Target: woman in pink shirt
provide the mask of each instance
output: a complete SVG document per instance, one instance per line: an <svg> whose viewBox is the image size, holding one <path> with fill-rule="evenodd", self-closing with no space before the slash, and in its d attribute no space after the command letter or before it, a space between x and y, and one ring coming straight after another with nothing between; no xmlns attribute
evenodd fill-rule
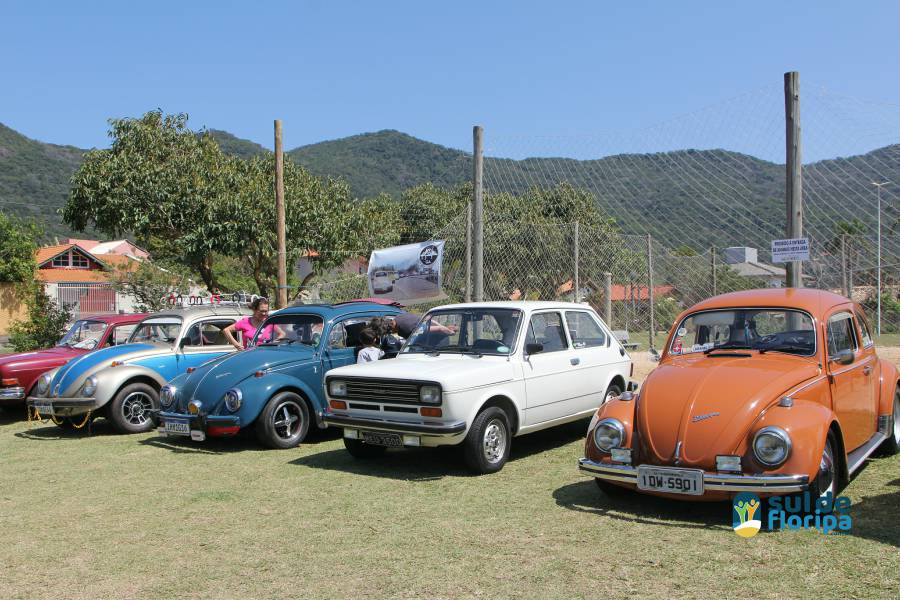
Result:
<svg viewBox="0 0 900 600"><path fill-rule="evenodd" d="M252 315L241 319L224 329L223 332L228 341L238 350L245 349L252 340L257 331L263 323L268 315L269 311L269 304L267 299L260 297L251 302L250 307L253 311ZM260 332L258 342L261 343L271 341L276 332L276 327L273 325L268 325ZM234 336L234 331L240 331L242 340L240 343Z"/></svg>

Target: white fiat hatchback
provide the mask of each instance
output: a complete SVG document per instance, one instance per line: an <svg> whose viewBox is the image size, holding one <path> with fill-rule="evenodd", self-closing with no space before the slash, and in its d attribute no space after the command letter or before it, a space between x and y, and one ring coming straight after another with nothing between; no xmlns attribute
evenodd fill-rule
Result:
<svg viewBox="0 0 900 600"><path fill-rule="evenodd" d="M523 301L458 304L438 307L425 314L396 359L333 369L326 377L328 404L324 419L327 425L344 428L344 445L353 456L362 458L378 455L388 447L462 445L467 464L475 472L488 473L500 470L508 459L513 437L592 416L603 402L633 387L631 358L596 313L586 304Z"/></svg>

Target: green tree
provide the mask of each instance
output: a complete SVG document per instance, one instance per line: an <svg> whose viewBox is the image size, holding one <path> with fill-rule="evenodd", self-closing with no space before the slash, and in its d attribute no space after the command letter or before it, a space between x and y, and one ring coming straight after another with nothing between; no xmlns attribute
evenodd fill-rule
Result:
<svg viewBox="0 0 900 600"><path fill-rule="evenodd" d="M184 273L177 273L177 269L167 270L156 264L144 261L135 268L129 268L124 265L117 268L112 281L113 288L118 292L132 297L137 301L136 310L140 312L153 312L161 310L167 307L166 297L171 293L177 293L184 289L188 280Z"/></svg>
<svg viewBox="0 0 900 600"><path fill-rule="evenodd" d="M32 283L27 286L25 297L28 310L28 319L24 321L16 321L10 327L9 341L16 352L24 352L54 346L66 332L66 326L72 316L70 311L64 306L60 306L45 294L42 284Z"/></svg>
<svg viewBox="0 0 900 600"><path fill-rule="evenodd" d="M32 281L36 266L34 256L37 249L37 241L42 234L41 228L32 221L25 221L0 213L0 282L22 283Z"/></svg>
<svg viewBox="0 0 900 600"><path fill-rule="evenodd" d="M154 249L156 258L176 260L196 271L210 290L217 287L213 267L213 254L230 241L223 233L236 225L221 221L219 207L230 196L235 179L234 170L237 159L224 155L211 135L198 135L187 128L187 115L165 115L160 111L150 111L140 118L110 119L111 147L107 150L94 150L87 153L84 162L72 178L70 196L63 210L63 218L68 225L80 231L91 225L104 234L114 236L133 231L139 242Z"/></svg>

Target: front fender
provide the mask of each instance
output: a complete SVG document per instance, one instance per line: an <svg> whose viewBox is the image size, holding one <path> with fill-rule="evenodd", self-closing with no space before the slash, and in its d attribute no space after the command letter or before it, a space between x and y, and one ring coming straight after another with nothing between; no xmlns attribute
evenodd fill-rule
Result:
<svg viewBox="0 0 900 600"><path fill-rule="evenodd" d="M240 418L242 426L255 421L271 397L280 391L286 389L292 389L300 391L309 401L315 416L317 424L321 425L322 414L324 410L324 403L322 390L314 390L306 383L295 377L280 373L268 373L262 377L249 377L236 386L243 393L243 404L237 414Z"/></svg>
<svg viewBox="0 0 900 600"><path fill-rule="evenodd" d="M606 418L612 418L621 422L625 431L625 438L621 447L633 448L633 434L635 409L638 398L636 397L632 400L628 401L617 399L613 399L601 405L590 421L585 442L585 456L595 461L600 461L609 455L599 451L594 444L592 432L599 421Z"/></svg>
<svg viewBox="0 0 900 600"><path fill-rule="evenodd" d="M877 415L893 415L893 402L898 386L898 380L900 380L900 375L896 366L892 363L883 359L879 359L879 378L878 382L879 396Z"/></svg>
<svg viewBox="0 0 900 600"><path fill-rule="evenodd" d="M148 379L153 381L158 389L166 384L166 380L156 371L142 366L127 364L104 369L93 374L98 380L97 390L94 396L97 402L97 409L110 401L121 388L129 382L136 379Z"/></svg>
<svg viewBox="0 0 900 600"><path fill-rule="evenodd" d="M817 475L827 436L832 423L837 423L840 430L840 424L831 409L816 402L797 400L791 407L775 406L768 410L757 422L746 438L743 452L745 465L752 464L757 470L766 471L765 467L757 463L753 455L752 440L756 431L767 426L776 426L786 431L790 438L792 447L790 455L785 463L777 469L767 471L767 473L798 474L806 474L813 480ZM841 455L842 465L846 465L846 456L843 452L843 440L837 440L839 447L834 449L835 455Z"/></svg>

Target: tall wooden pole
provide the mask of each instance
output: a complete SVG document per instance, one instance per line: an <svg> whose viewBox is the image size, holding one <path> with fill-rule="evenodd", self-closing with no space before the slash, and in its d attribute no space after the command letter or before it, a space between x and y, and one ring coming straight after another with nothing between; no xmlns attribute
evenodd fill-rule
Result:
<svg viewBox="0 0 900 600"><path fill-rule="evenodd" d="M649 320L649 344L650 348L655 348L655 317L654 294L653 261L652 263L652 237L649 233L647 236L647 255L648 277Z"/></svg>
<svg viewBox="0 0 900 600"><path fill-rule="evenodd" d="M577 220L574 224L574 249L573 247L574 255L574 293L575 303L581 303L580 288L579 257L579 223Z"/></svg>
<svg viewBox="0 0 900 600"><path fill-rule="evenodd" d="M483 194L483 127L474 125L473 132L474 171L473 176L474 191L473 214L473 271L474 301L479 302L484 300L484 265Z"/></svg>
<svg viewBox="0 0 900 600"><path fill-rule="evenodd" d="M803 233L801 128L800 123L799 72L786 72L784 78L786 137L786 207L787 211L786 238L801 238ZM798 261L787 263L786 275L787 287L803 288L802 275L802 263Z"/></svg>
<svg viewBox="0 0 900 600"><path fill-rule="evenodd" d="M466 221L466 246L465 293L464 302L472 302L473 266L473 251L472 247L473 241L473 200L471 199L467 202Z"/></svg>
<svg viewBox="0 0 900 600"><path fill-rule="evenodd" d="M283 158L282 127L281 120L276 119L274 123L275 135L275 192L278 266L277 281L277 308L283 308L287 306L287 283L286 250L285 216L283 174L284 166Z"/></svg>

